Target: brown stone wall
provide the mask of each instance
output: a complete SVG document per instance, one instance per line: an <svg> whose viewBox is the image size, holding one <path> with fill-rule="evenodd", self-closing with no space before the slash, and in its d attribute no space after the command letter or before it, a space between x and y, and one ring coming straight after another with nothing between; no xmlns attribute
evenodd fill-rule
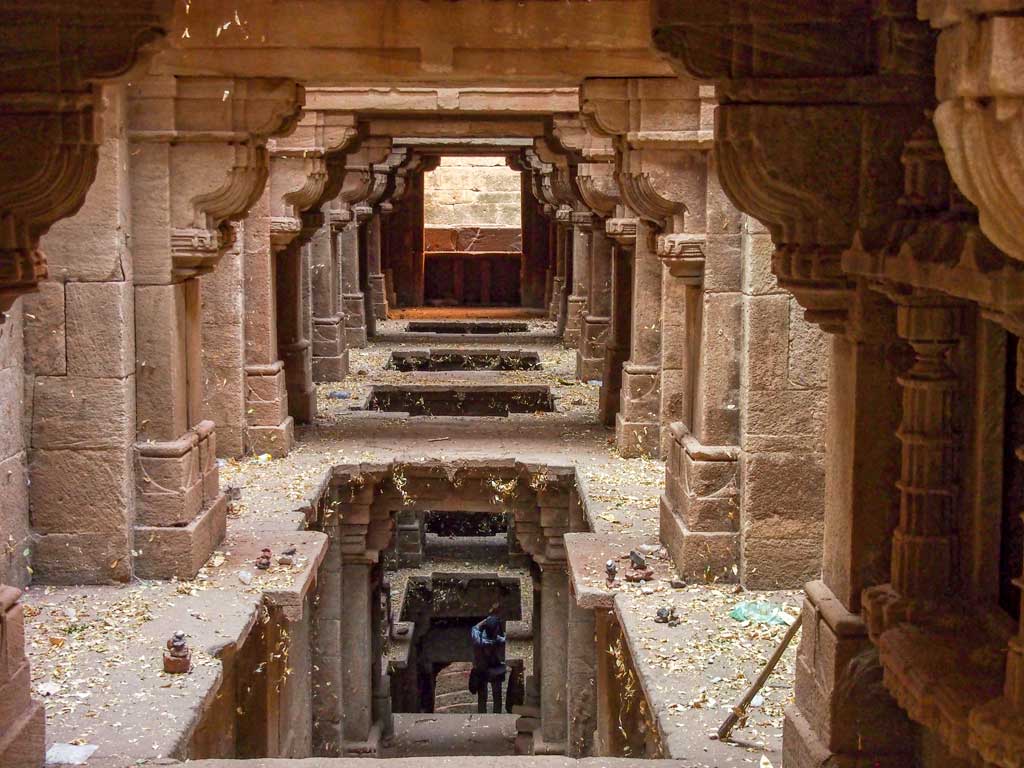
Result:
<svg viewBox="0 0 1024 768"><path fill-rule="evenodd" d="M453 227L471 225L499 227L520 227L521 221L520 174L509 167L503 157L445 157L434 171L425 174L424 189L425 200L424 223L426 227Z"/></svg>
<svg viewBox="0 0 1024 768"><path fill-rule="evenodd" d="M771 270L772 241L768 232L755 219L745 217L742 241L743 253L743 342L740 396L741 440L740 472L742 545L739 577L748 588L796 587L820 575L823 526L825 435L830 348L827 335L804 320L802 309L792 295L778 286Z"/></svg>
<svg viewBox="0 0 1024 768"><path fill-rule="evenodd" d="M135 476L132 453L136 427L135 398L135 330L128 192L128 153L122 114L123 91L108 87L104 93L107 109L97 175L81 210L74 217L58 222L41 241L50 260L50 280L25 300L26 413L31 481L28 490L32 528L37 536L32 566L36 577L45 582L98 583L129 580L132 572L132 528L134 520Z"/></svg>

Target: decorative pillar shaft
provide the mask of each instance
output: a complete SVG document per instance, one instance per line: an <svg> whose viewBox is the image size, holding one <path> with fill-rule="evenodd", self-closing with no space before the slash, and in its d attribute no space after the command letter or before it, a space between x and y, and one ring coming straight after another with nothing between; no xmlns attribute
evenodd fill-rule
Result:
<svg viewBox="0 0 1024 768"><path fill-rule="evenodd" d="M599 419L606 427L614 427L621 402L622 376L623 366L629 354L631 337L632 281L636 224L634 219L609 219L606 223L606 231L615 238L616 244L612 251L612 283L610 312L611 322L605 351L599 407Z"/></svg>
<svg viewBox="0 0 1024 768"><path fill-rule="evenodd" d="M898 433L902 446L902 470L898 487L900 495L900 522L893 536L892 561L892 587L906 600L936 600L955 592L957 580L957 519L959 442L956 413L958 390L957 373L951 368L947 359L958 343L961 331L960 307L934 302L913 302L897 307L898 333L914 348L913 366L898 379L902 389L902 419Z"/></svg>

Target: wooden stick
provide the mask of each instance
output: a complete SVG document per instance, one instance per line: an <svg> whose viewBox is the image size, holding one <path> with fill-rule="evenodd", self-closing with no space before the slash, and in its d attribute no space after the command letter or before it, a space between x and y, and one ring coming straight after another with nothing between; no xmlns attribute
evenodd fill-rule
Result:
<svg viewBox="0 0 1024 768"><path fill-rule="evenodd" d="M736 724L746 711L751 701L764 685L801 625L802 615L796 618L789 628L771 657L757 678L735 706L718 730L717 735L719 740L726 740Z"/></svg>

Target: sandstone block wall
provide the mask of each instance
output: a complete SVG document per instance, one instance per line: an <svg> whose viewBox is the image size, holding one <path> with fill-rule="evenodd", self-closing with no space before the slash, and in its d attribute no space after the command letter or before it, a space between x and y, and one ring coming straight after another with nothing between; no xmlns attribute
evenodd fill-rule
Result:
<svg viewBox="0 0 1024 768"><path fill-rule="evenodd" d="M503 157L445 157L434 171L425 174L424 183L425 202L424 211L424 224L426 228L461 227L470 225L500 227L519 227L521 223L521 187L520 174L509 167Z"/></svg>
<svg viewBox="0 0 1024 768"><path fill-rule="evenodd" d="M764 227L751 217L744 217L743 247L742 316L743 343L740 394L741 445L740 470L742 550L740 568L742 582L749 588L795 587L820 575L823 528L827 386L830 354L827 334L804 320L802 308L791 294L779 287L771 270L772 241Z"/></svg>

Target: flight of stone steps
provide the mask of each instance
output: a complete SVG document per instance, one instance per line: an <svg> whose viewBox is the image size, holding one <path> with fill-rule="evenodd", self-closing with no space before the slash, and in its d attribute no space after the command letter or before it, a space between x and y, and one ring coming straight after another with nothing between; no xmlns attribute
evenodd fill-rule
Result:
<svg viewBox="0 0 1024 768"><path fill-rule="evenodd" d="M434 712L448 714L470 714L477 712L477 696L469 692L468 683L472 664L468 662L456 662L451 664L438 674L435 687Z"/></svg>

